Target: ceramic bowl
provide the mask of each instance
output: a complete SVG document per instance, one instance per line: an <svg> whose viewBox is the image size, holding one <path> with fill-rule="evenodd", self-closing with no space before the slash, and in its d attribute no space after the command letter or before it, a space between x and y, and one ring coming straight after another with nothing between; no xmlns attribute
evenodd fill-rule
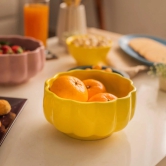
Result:
<svg viewBox="0 0 166 166"><path fill-rule="evenodd" d="M94 65L101 64L106 65L108 64L107 59L108 53L110 50L112 45L112 41L108 46L99 47L95 47L89 48L76 46L71 42L77 38L79 38L84 37L80 35L78 36L72 36L67 38L66 41L67 47L70 54L76 61L77 65Z"/></svg>
<svg viewBox="0 0 166 166"><path fill-rule="evenodd" d="M130 78L128 74L127 73L116 69L109 66L102 66L102 68L100 69L99 70L103 69L102 70L108 69L106 68L110 68L114 74L115 73L120 74L122 76L128 78ZM69 71L72 70L80 70L93 69L94 71L93 66L87 65L89 66L79 66L69 69Z"/></svg>
<svg viewBox="0 0 166 166"><path fill-rule="evenodd" d="M11 35L13 36L0 36L0 41L3 41L11 43L14 45L18 45L29 50L29 51L18 54L4 54L0 55L0 85L8 85L19 84L25 82L35 75L40 71L43 69L45 61L45 49L43 44L39 41L33 38L29 37L25 37L16 35Z"/></svg>
<svg viewBox="0 0 166 166"><path fill-rule="evenodd" d="M95 140L104 138L109 136L113 133L122 129L125 128L134 115L136 100L136 89L133 84L131 80L119 75L119 74L97 70L73 70L71 71L58 73L53 77L47 80L46 79L44 90L43 106L44 110L44 114L46 118L51 124L55 126L56 129L66 134L71 137L83 140ZM58 77L64 75L69 75L74 76L82 80L90 78L96 79L102 82L105 86L108 92L112 93L118 97L118 99L112 101L106 102L80 102L72 100L61 98L59 97L49 90L54 80Z"/></svg>

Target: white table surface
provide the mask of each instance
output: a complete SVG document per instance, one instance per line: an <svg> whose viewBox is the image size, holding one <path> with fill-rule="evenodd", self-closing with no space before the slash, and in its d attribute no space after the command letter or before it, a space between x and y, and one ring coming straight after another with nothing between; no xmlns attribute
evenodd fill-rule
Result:
<svg viewBox="0 0 166 166"><path fill-rule="evenodd" d="M133 82L137 89L137 102L136 111L134 117L125 129L114 134L108 138L96 141L82 141L71 138L59 132L50 124L46 120L43 113L43 107L42 105L43 101L44 84L45 80L53 76L58 72L65 71L77 65L71 56L67 55L63 48L57 46L55 37L48 40L48 47L59 56L59 60L53 60L47 61L43 70L27 82L18 86L0 87L0 96L23 98L27 98L29 100L0 148L0 166L155 166L166 154L166 93L158 90L158 79L152 78L145 73L142 73L133 78Z"/></svg>

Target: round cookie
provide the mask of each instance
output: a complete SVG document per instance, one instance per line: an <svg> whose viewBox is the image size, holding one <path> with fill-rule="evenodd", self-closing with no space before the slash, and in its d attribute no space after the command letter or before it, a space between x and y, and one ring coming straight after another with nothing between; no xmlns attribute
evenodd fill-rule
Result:
<svg viewBox="0 0 166 166"><path fill-rule="evenodd" d="M7 100L0 100L0 116L3 115L8 114L10 112L11 108L10 104L9 103Z"/></svg>

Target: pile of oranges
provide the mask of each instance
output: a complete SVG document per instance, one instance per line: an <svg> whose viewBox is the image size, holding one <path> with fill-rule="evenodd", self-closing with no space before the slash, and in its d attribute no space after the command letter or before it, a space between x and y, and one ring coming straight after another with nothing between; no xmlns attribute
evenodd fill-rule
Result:
<svg viewBox="0 0 166 166"><path fill-rule="evenodd" d="M65 76L61 76L55 79L51 87L50 86L50 90L58 96L62 98L70 99L83 102L105 102L113 100L117 98L116 96L110 93L108 93L105 87L102 82L98 81L99 80L91 79L81 80L76 77L67 75L63 75Z"/></svg>

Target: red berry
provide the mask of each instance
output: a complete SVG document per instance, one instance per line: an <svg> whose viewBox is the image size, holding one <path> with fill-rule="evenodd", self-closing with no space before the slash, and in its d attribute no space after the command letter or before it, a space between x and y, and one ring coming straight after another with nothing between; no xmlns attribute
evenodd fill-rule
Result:
<svg viewBox="0 0 166 166"><path fill-rule="evenodd" d="M1 48L3 52L3 54L12 54L13 52L10 46L6 45L3 45Z"/></svg>
<svg viewBox="0 0 166 166"><path fill-rule="evenodd" d="M15 45L11 47L14 53L22 53L23 51L22 47L17 45Z"/></svg>

